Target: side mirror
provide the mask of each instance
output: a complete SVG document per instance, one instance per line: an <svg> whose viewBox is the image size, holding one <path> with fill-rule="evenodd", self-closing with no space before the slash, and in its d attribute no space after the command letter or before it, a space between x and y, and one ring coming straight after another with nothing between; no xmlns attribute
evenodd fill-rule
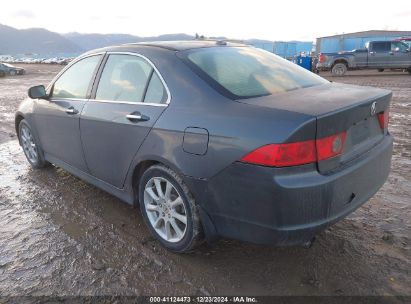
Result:
<svg viewBox="0 0 411 304"><path fill-rule="evenodd" d="M28 96L33 99L45 99L47 98L47 94L44 86L42 85L37 85L39 86L34 86L29 89L28 92Z"/></svg>

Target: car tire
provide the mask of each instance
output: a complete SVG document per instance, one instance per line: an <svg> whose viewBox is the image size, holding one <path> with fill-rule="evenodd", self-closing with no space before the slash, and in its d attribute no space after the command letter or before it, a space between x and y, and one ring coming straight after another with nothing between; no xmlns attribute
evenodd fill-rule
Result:
<svg viewBox="0 0 411 304"><path fill-rule="evenodd" d="M378 72L383 72L385 70L383 69L378 69Z"/></svg>
<svg viewBox="0 0 411 304"><path fill-rule="evenodd" d="M165 247L173 252L184 253L191 251L203 242L203 234L197 205L187 186L179 175L169 168L163 165L153 165L146 170L141 177L139 183L139 196L140 208L145 221L152 235Z"/></svg>
<svg viewBox="0 0 411 304"><path fill-rule="evenodd" d="M12 76L16 75L16 71L14 70L10 70L10 72L9 72L11 76Z"/></svg>
<svg viewBox="0 0 411 304"><path fill-rule="evenodd" d="M25 155L28 161L32 167L38 169L46 167L51 164L44 159L44 153L38 141L34 135L30 126L24 118L19 124L19 129L18 138L21 145L23 149Z"/></svg>
<svg viewBox="0 0 411 304"><path fill-rule="evenodd" d="M347 65L343 63L337 63L332 67L331 72L333 76L335 76L339 77L344 76L347 71Z"/></svg>

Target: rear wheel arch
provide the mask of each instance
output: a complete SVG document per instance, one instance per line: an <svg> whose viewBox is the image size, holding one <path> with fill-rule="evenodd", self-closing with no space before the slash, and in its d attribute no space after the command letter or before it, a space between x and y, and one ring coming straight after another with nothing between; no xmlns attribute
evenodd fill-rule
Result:
<svg viewBox="0 0 411 304"><path fill-rule="evenodd" d="M137 206L139 203L138 196L139 186L139 182L141 177L146 170L150 167L157 164L161 164L157 161L151 160L143 160L138 163L135 167L133 171L132 178L132 184L134 201L133 205Z"/></svg>
<svg viewBox="0 0 411 304"><path fill-rule="evenodd" d="M134 167L134 168L131 181L132 185L134 202L133 204L134 206L138 206L139 202L138 197L139 186L139 182L141 177L147 169L155 165L162 165L169 168L175 172L182 177L185 175L174 165L167 161L162 159L153 158L149 158L147 159L141 159Z"/></svg>
<svg viewBox="0 0 411 304"><path fill-rule="evenodd" d="M347 68L348 70L348 61L344 59L338 59L334 61L332 66L333 68L336 64L340 63L344 64Z"/></svg>

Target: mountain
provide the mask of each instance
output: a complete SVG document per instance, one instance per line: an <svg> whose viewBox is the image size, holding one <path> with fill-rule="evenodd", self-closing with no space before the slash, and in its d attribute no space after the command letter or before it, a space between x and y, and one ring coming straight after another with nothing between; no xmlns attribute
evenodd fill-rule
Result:
<svg viewBox="0 0 411 304"><path fill-rule="evenodd" d="M111 45L116 45L120 44L153 41L180 40L189 40L195 37L185 34L170 34L157 36L143 37L136 36L125 34L84 34L73 32L75 33L71 33L63 34L64 37L69 40L73 43L87 50L103 47Z"/></svg>
<svg viewBox="0 0 411 304"><path fill-rule="evenodd" d="M168 34L164 35L143 37L126 34L84 34L75 32L64 34L60 34L40 28L23 29L21 30L8 26L0 24L0 54L15 55L20 55L32 53L42 57L75 56L85 51L106 46L140 42L175 40L190 40L196 37L182 33L178 34ZM272 43L272 42L264 40L250 39L243 42L255 45L263 42ZM209 37L213 39L227 39L224 37Z"/></svg>
<svg viewBox="0 0 411 304"><path fill-rule="evenodd" d="M0 24L0 54L15 55L30 54L30 53L48 57L69 55L70 56L77 55L85 51L106 46L145 41L174 40L189 40L195 37L185 34L169 34L157 36L142 37L125 34L87 34L75 33L60 34L40 28L23 29L21 30L8 26Z"/></svg>
<svg viewBox="0 0 411 304"><path fill-rule="evenodd" d="M61 35L44 29L38 28L24 29L20 30L4 25L0 25L0 54L11 54L9 55L32 53L44 55L52 55L68 53L71 54L81 53L84 49Z"/></svg>

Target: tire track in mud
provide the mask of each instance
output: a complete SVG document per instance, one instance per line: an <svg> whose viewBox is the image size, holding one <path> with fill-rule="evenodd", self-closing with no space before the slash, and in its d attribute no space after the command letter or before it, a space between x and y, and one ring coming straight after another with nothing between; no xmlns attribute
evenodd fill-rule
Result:
<svg viewBox="0 0 411 304"><path fill-rule="evenodd" d="M179 287L178 293L195 294L199 291L188 281L184 281L184 273L174 269L170 262L143 245L144 240L142 235L133 235L124 231L124 222L108 224L101 219L99 205L90 210L88 200L101 196L101 203L113 204L113 208L122 208L133 217L137 217L136 211L126 205L118 206L119 202L113 202L114 198L84 183L62 170L51 168L42 172L30 169L21 156L21 151L18 143L14 141L0 145L0 167L2 171L0 182L0 216L3 220L0 229L1 250L0 255L0 289L2 295L36 294L102 295L176 294L175 286ZM77 196L81 196L81 200L77 201ZM93 192L89 197L86 192ZM69 191L73 197L69 198Z"/></svg>

